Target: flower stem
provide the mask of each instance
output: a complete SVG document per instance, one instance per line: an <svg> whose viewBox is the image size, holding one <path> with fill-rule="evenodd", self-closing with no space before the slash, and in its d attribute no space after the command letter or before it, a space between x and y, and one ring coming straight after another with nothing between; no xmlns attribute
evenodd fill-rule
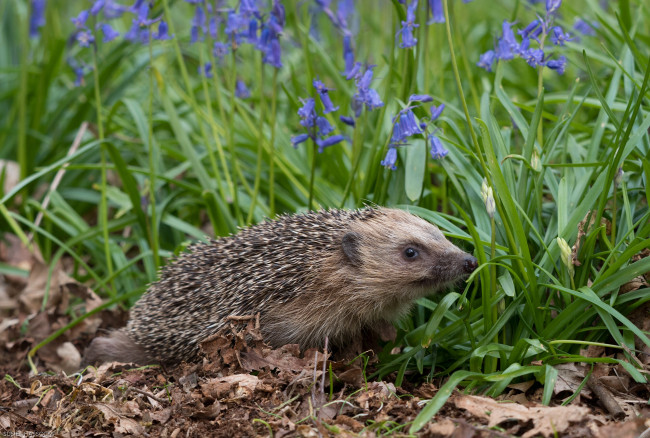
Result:
<svg viewBox="0 0 650 438"><path fill-rule="evenodd" d="M216 144L220 163L225 177L229 196L223 198L231 201L234 197L234 187L229 167L228 167L221 138L217 129L217 123L211 123L212 135ZM215 72L214 76L213 74L216 103L219 110L219 120L224 121L226 118L221 97L223 85L219 81L219 76L216 72L217 63L214 54L210 50L209 52L210 60ZM211 120L213 120L211 103L208 96L206 101L208 104L208 113Z"/></svg>
<svg viewBox="0 0 650 438"><path fill-rule="evenodd" d="M312 159L311 172L309 190L309 199L308 203L309 211L313 211L313 190L315 175L316 162L317 152L317 145L315 139L312 138Z"/></svg>
<svg viewBox="0 0 650 438"><path fill-rule="evenodd" d="M463 60L463 65L466 77L470 87L470 94L476 111L480 113L480 105L478 96L478 92L475 85L474 81L474 77L470 65L467 61L468 59L465 46L464 39L460 34L459 27L455 27L455 34L460 50L461 59Z"/></svg>
<svg viewBox="0 0 650 438"><path fill-rule="evenodd" d="M613 188L613 204L612 208L611 233L611 245L614 247L616 243L617 215L617 185L618 184L614 183Z"/></svg>
<svg viewBox="0 0 650 438"><path fill-rule="evenodd" d="M347 183L345 187L340 206L340 208L343 208L347 199L350 194L361 160L361 156L363 151L363 141L361 133L362 129L365 125L367 111L364 111L361 116L357 121L354 131L352 148L353 160L353 166Z"/></svg>
<svg viewBox="0 0 650 438"><path fill-rule="evenodd" d="M490 266L490 278L491 282L490 289L490 301L496 296L497 286L497 266L493 262ZM496 222L494 217L491 217L491 250L490 261L494 260L496 256ZM491 326L497 323L498 318L498 306L492 306L492 311ZM494 342L498 344L498 334L495 334Z"/></svg>
<svg viewBox="0 0 650 438"><path fill-rule="evenodd" d="M258 65L258 82L260 86L259 110L258 114L259 120L259 132L257 150L257 156L255 176L253 193L251 198L251 202L245 224L250 225L253 217L259 191L261 179L263 154L265 138L264 129L265 101L262 84L264 84L264 64L262 60L263 54L260 54Z"/></svg>
<svg viewBox="0 0 650 438"><path fill-rule="evenodd" d="M273 69L272 90L270 124L271 131L269 149L269 215L272 219L275 215L275 202L274 181L275 159L275 139L276 117L277 91L277 82L278 68Z"/></svg>
<svg viewBox="0 0 650 438"><path fill-rule="evenodd" d="M201 83L208 114L208 118L212 133L212 137L217 146L217 153L223 156L222 146L213 116L213 111L211 97L206 76L201 73ZM212 143L208 141L206 148L212 169L218 188L220 194L223 199L227 198L225 189L221 179L220 172ZM206 66L205 61L204 48L202 47L199 54L200 60L200 66ZM227 183L231 182L230 181L227 169L224 169ZM220 92L219 87L215 87L217 96ZM213 63L213 69L216 69L216 65Z"/></svg>
<svg viewBox="0 0 650 438"><path fill-rule="evenodd" d="M93 65L94 91L97 120L98 137L101 143L100 151L101 159L101 175L100 198L100 204L98 214L98 221L102 231L103 242L107 273L109 277L113 277L113 267L109 236L108 225L107 176L107 163L105 146L103 142L104 138L104 133L102 117L101 95L100 88L97 58L96 49L94 45L92 49ZM117 294L112 280L108 286L109 295L114 298Z"/></svg>
<svg viewBox="0 0 650 438"><path fill-rule="evenodd" d="M443 0L443 5L447 37L453 71L459 94L460 99L473 143L476 150L477 157L480 162L489 184L492 185L489 171L481 150L476 134L472 126L470 115L462 87L459 71L454 49L448 5L448 0Z"/></svg>
<svg viewBox="0 0 650 438"><path fill-rule="evenodd" d="M233 175L233 202L237 221L240 226L244 224L243 217L239 204L238 187L239 174L237 168L237 156L234 139L234 119L236 108L235 92L236 84L236 59L235 52L233 49L232 52L231 67L229 81L229 86L231 105L229 114L228 133L228 144L230 151L230 161L234 168Z"/></svg>
<svg viewBox="0 0 650 438"><path fill-rule="evenodd" d="M152 250L155 268L158 269L160 265L159 249L158 242L158 228L156 210L156 198L155 194L156 182L156 174L154 161L153 138L153 114L154 80L154 71L153 58L152 41L150 37L149 42L149 54L150 64L149 85L148 132L149 177L149 201L151 212L151 225L147 231L149 232L149 239Z"/></svg>
<svg viewBox="0 0 650 438"><path fill-rule="evenodd" d="M21 35L24 46L20 52L20 71L18 101L18 135L17 158L20 169L20 176L21 180L27 178L29 174L27 139L27 114L28 72L28 53L29 55L28 45L30 40L29 33L29 17L32 11L28 10L27 14L22 21ZM23 195L27 194L27 190L23 190ZM31 6L31 1L26 3ZM28 199L24 195L22 199ZM32 7L28 5L28 9Z"/></svg>
<svg viewBox="0 0 650 438"><path fill-rule="evenodd" d="M543 89L543 66L538 67L538 86L537 93L538 103L541 96ZM540 149L540 151L543 150L543 119L540 119L537 129L537 138Z"/></svg>

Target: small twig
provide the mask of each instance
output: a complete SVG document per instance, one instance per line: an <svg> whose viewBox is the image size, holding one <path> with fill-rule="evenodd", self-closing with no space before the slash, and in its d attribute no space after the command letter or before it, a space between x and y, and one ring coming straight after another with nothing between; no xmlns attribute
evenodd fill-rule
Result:
<svg viewBox="0 0 650 438"><path fill-rule="evenodd" d="M592 392L597 396L599 400L605 408L614 419L619 420L625 417L625 413L609 390L598 381L592 377L587 381L587 385Z"/></svg>
<svg viewBox="0 0 650 438"><path fill-rule="evenodd" d="M148 392L135 387L130 387L125 391L124 396L125 397L127 396L129 392L135 392L151 398L159 403L163 404L167 403L167 400L163 399L160 398Z"/></svg>
<svg viewBox="0 0 650 438"><path fill-rule="evenodd" d="M10 415L12 415L32 424L38 424L38 423L13 411L13 410L7 407L0 406L0 412L4 412Z"/></svg>
<svg viewBox="0 0 650 438"><path fill-rule="evenodd" d="M325 380L326 365L327 361L328 349L328 336L325 337L324 348L324 352L323 350L324 357L322 369L321 384L321 391L324 397L325 392L324 388Z"/></svg>
<svg viewBox="0 0 650 438"><path fill-rule="evenodd" d="M227 322L228 321L237 321L235 322L248 321L252 320L257 317L254 315L245 315L241 316L235 315L230 315L226 317Z"/></svg>
<svg viewBox="0 0 650 438"><path fill-rule="evenodd" d="M316 406L315 389L316 391L317 381L317 363L318 351L316 350L314 354L315 354L314 359L313 376L311 392L311 404L312 406Z"/></svg>
<svg viewBox="0 0 650 438"><path fill-rule="evenodd" d="M57 172L49 189L43 201L41 211L38 213L34 223L34 230L39 226L43 218L43 211L47 209L50 201L51 195L58 187L62 179L69 164L69 162L65 162ZM88 122L83 122L66 156L69 157L74 154L80 145L88 126ZM29 242L31 243L34 237L35 230L29 234Z"/></svg>

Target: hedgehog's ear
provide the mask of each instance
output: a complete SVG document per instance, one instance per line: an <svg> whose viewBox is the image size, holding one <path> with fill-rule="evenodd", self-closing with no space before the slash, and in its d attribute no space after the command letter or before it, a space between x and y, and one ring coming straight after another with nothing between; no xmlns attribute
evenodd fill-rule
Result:
<svg viewBox="0 0 650 438"><path fill-rule="evenodd" d="M344 253L352 265L357 266L361 264L361 258L359 250L361 239L361 235L356 232L348 232L343 236L342 241L342 248Z"/></svg>

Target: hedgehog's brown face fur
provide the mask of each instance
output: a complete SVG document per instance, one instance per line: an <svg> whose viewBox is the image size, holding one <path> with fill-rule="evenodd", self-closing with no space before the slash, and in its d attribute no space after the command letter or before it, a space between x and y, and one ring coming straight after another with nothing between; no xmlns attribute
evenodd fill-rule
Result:
<svg viewBox="0 0 650 438"><path fill-rule="evenodd" d="M404 298L416 298L422 294L432 293L467 275L466 263L474 258L460 250L446 239L439 229L420 218L403 211L385 209L386 214L365 222L356 222L352 224L351 231L342 237L342 249L348 260L358 271L358 278L370 287L375 286L380 289L386 289L394 286L394 292ZM416 296L408 296L414 292Z"/></svg>

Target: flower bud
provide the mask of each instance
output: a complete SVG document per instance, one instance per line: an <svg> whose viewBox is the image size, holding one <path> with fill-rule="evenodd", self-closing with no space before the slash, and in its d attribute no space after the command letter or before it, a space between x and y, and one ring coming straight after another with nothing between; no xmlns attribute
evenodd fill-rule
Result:
<svg viewBox="0 0 650 438"><path fill-rule="evenodd" d="M624 173L622 167L619 167L616 174L614 178L614 183L616 187L620 186L621 183L623 179Z"/></svg>
<svg viewBox="0 0 650 438"><path fill-rule="evenodd" d="M481 189L481 196L485 204L487 212L490 218L493 218L495 213L495 201L493 196L493 192L492 188L488 186L486 179L484 177Z"/></svg>
<svg viewBox="0 0 650 438"><path fill-rule="evenodd" d="M571 277L573 277L574 273L574 267L572 257L572 249L564 239L560 237L556 239L561 252L561 257L562 261L566 266Z"/></svg>
<svg viewBox="0 0 650 438"><path fill-rule="evenodd" d="M542 170L542 167L539 155L534 149L531 159L531 166L534 171L539 172Z"/></svg>

